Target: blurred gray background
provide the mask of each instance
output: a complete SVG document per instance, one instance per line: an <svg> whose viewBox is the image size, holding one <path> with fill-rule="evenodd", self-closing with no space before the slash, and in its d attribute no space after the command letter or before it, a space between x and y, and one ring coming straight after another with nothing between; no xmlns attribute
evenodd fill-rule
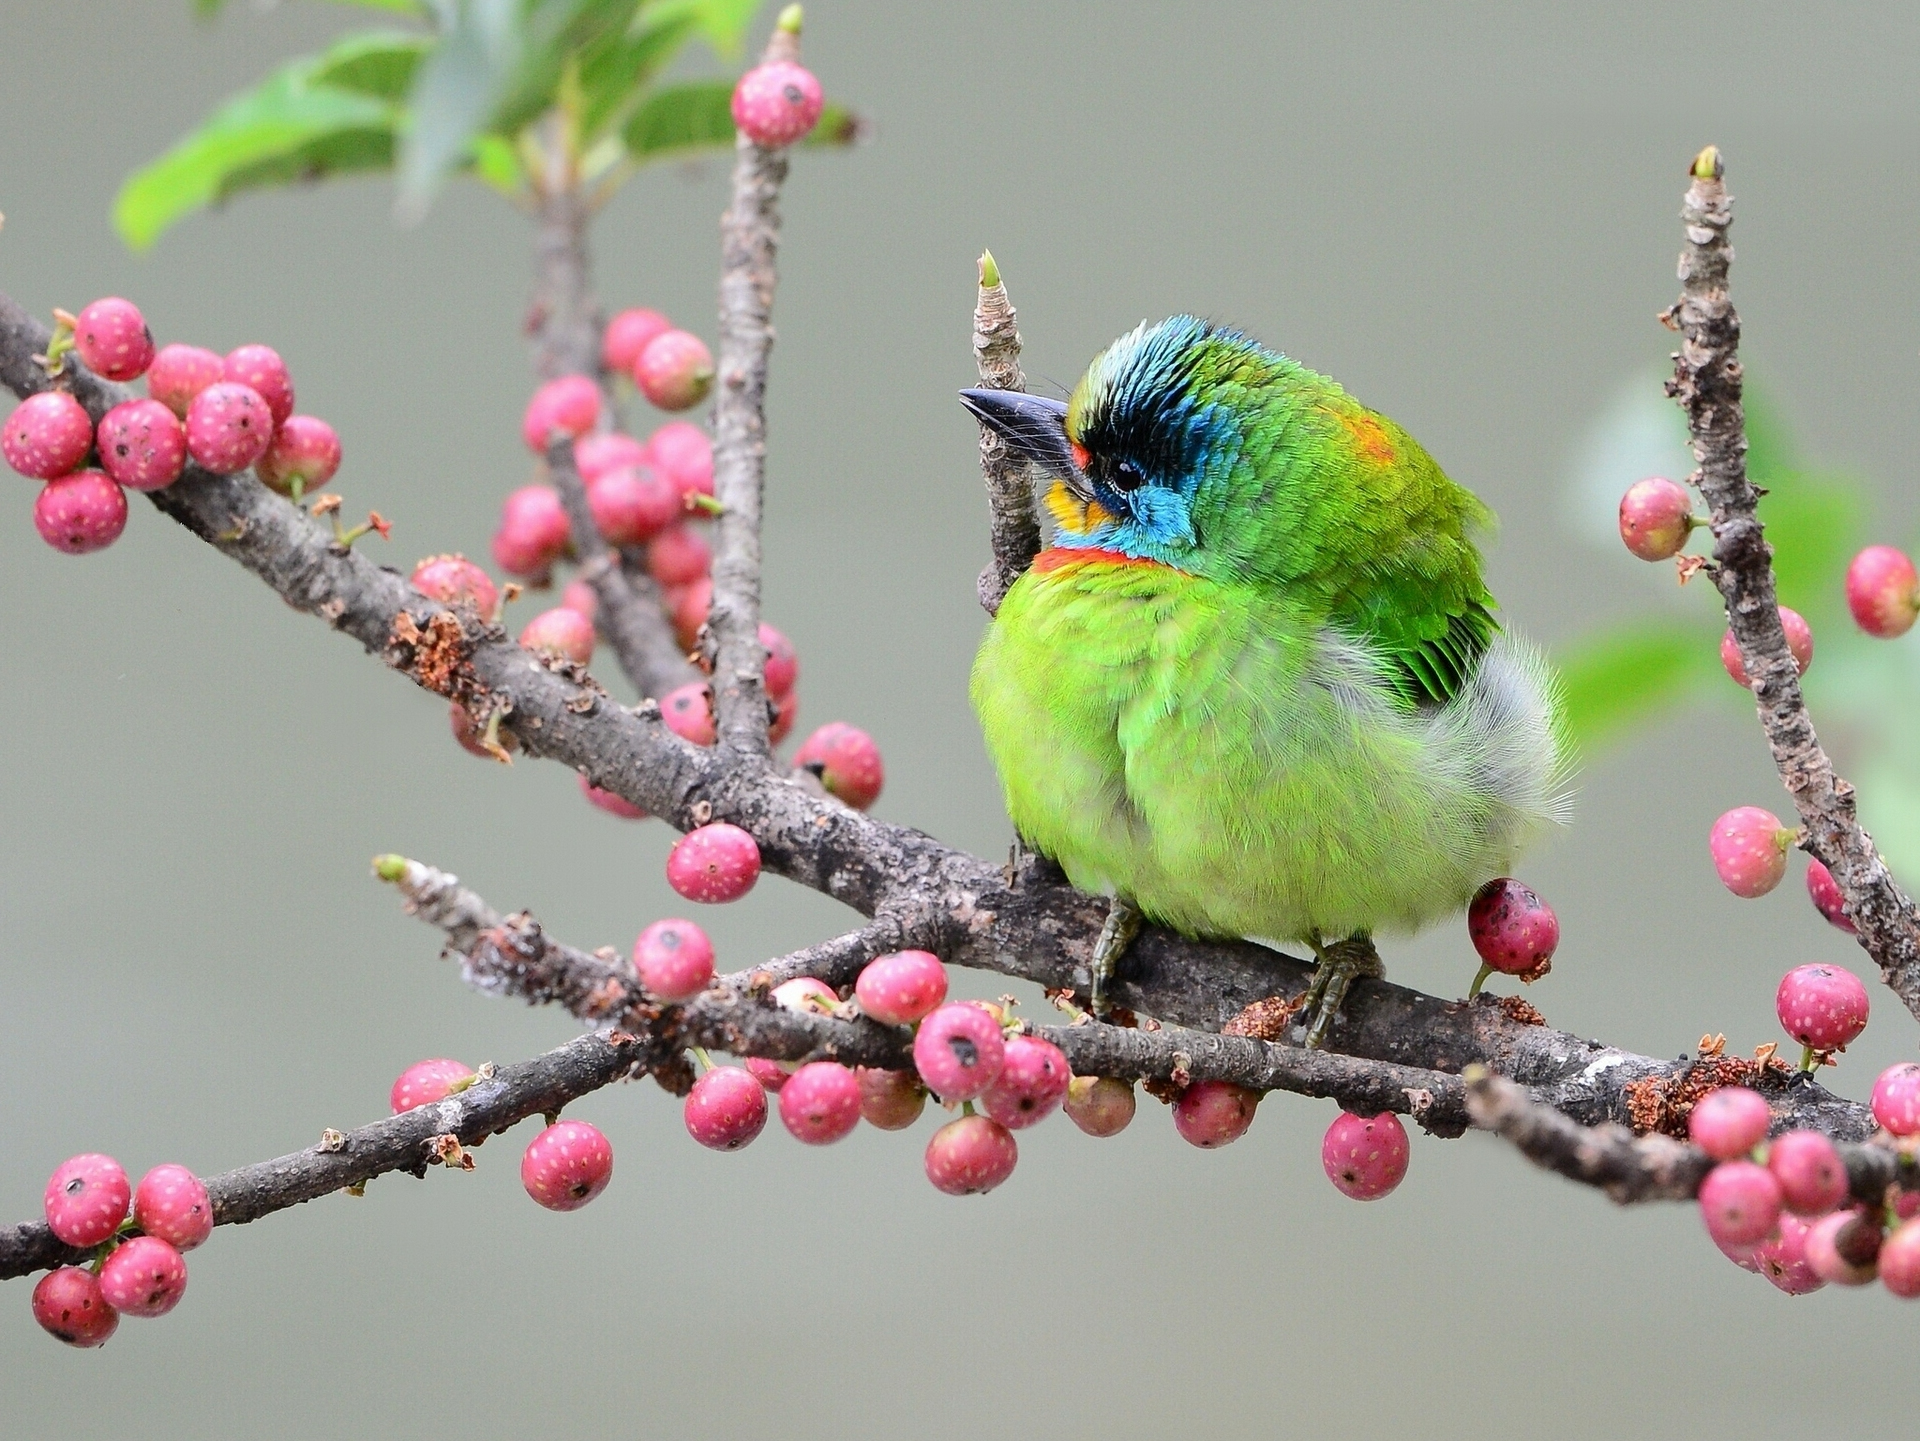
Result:
<svg viewBox="0 0 1920 1441"><path fill-rule="evenodd" d="M1813 456L1870 477L1888 538L1911 531L1920 137L1912 7L922 4L813 0L807 54L828 88L875 118L873 145L797 159L788 192L772 398L767 608L801 653L802 728L843 717L878 736L890 777L877 813L991 854L1009 835L964 695L986 541L971 422L961 412L975 253L990 244L1019 304L1030 375L1069 386L1098 346L1141 319L1185 308L1240 323L1399 419L1504 518L1492 576L1511 619L1550 643L1646 603L1635 561L1575 535L1563 500L1581 436L1623 383L1662 365L1686 161L1710 140L1730 159L1746 352ZM1031 1425L1062 1435L1606 1436L1774 1425L1860 1436L1911 1434L1916 1312L1875 1290L1790 1300L1718 1258L1685 1208L1625 1210L1534 1171L1493 1140L1416 1141L1410 1179L1381 1204L1343 1201L1317 1165L1331 1105L1273 1096L1244 1141L1218 1154L1189 1150L1151 1100L1124 1136L1096 1144L1061 1120L1024 1134L1017 1176L987 1199L943 1199L921 1177L921 1127L811 1151L777 1131L734 1157L696 1148L670 1099L643 1083L577 1105L613 1138L616 1183L583 1213L541 1213L518 1187L520 1132L486 1147L473 1176L397 1177L217 1236L193 1257L189 1298L165 1323L128 1321L104 1352L66 1351L32 1324L25 1281L0 1287L0 1432L100 1436L973 1435ZM142 505L112 551L75 562L39 543L24 480L0 496L0 602L7 616L0 775L0 1218L32 1217L48 1170L81 1149L217 1172L384 1114L390 1078L420 1056L509 1061L565 1040L567 1020L470 995L366 864L387 849L437 863L580 945L626 944L648 919L684 910L660 877L668 833L590 812L561 768L483 766L449 742L444 711ZM40 313L114 292L137 298L162 341L275 344L347 448L338 490L395 518L390 559L486 546L500 496L525 478L527 226L491 193L456 185L417 230L396 231L384 181L242 200L129 257L106 223L115 186L232 91L367 14L308 2L192 24L184 1L4 0L0 286ZM1861 960L1788 883L1764 902L1736 902L1715 884L1702 843L1711 818L1733 803L1786 805L1750 718L1730 705L1691 707L1588 765L1575 826L1522 868L1564 919L1553 976L1529 993L1555 1024L1658 1054L1723 1030L1740 1050L1776 1036L1771 992L1788 964ZM610 305L647 303L710 335L723 168L647 175L597 225L598 285ZM848 916L777 879L702 919L733 966L831 934ZM1830 1079L1855 1095L1914 1045L1912 1023L1876 985L1877 1021ZM1396 979L1459 995L1473 967L1460 926L1389 954Z"/></svg>

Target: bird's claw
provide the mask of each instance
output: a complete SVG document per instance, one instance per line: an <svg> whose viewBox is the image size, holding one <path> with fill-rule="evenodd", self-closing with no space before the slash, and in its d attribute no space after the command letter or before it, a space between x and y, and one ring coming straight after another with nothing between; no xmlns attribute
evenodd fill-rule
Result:
<svg viewBox="0 0 1920 1441"><path fill-rule="evenodd" d="M1089 964L1091 976L1091 1010L1096 1018L1103 1018L1110 1007L1107 989L1116 972L1118 961L1139 932L1143 922L1142 914L1126 899L1115 895L1110 904L1110 908Z"/></svg>
<svg viewBox="0 0 1920 1441"><path fill-rule="evenodd" d="M1314 947L1319 962L1302 1002L1301 1012L1306 1018L1305 1046L1316 1049L1323 1047L1353 982L1362 977L1381 978L1385 968L1369 937L1356 936Z"/></svg>

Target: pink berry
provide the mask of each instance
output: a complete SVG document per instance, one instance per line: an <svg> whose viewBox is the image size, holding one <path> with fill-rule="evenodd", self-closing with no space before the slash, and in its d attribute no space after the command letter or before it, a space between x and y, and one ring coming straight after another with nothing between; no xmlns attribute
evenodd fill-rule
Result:
<svg viewBox="0 0 1920 1441"><path fill-rule="evenodd" d="M1005 1046L999 1020L978 1006L962 1003L942 1005L924 1018L915 1037L913 1049L914 1064L923 1082L946 1103L970 1100L982 1095L997 1077L1004 1062Z"/></svg>
<svg viewBox="0 0 1920 1441"><path fill-rule="evenodd" d="M1894 1196L1891 1204L1894 1215L1901 1220L1911 1219L1920 1215L1920 1191L1900 1190Z"/></svg>
<svg viewBox="0 0 1920 1441"><path fill-rule="evenodd" d="M586 494L596 527L609 544L619 546L643 544L671 524L681 511L680 499L668 481L649 468L624 467L607 472L588 485Z"/></svg>
<svg viewBox="0 0 1920 1441"><path fill-rule="evenodd" d="M102 1346L115 1332L119 1317L118 1312L107 1303L98 1279L88 1270L70 1266L49 1271L35 1286L31 1300L33 1316L45 1330L66 1344L82 1349Z"/></svg>
<svg viewBox="0 0 1920 1441"><path fill-rule="evenodd" d="M1806 1250L1809 1228L1806 1222L1789 1213L1779 1216L1778 1233L1751 1248L1752 1267L1776 1288L1790 1295L1807 1294L1820 1289L1826 1284L1813 1270L1807 1261Z"/></svg>
<svg viewBox="0 0 1920 1441"><path fill-rule="evenodd" d="M594 650L595 636L592 622L570 608L560 606L538 613L522 630L518 641L523 647L537 652L563 657L582 665L589 664Z"/></svg>
<svg viewBox="0 0 1920 1441"><path fill-rule="evenodd" d="M184 1253L206 1242L214 1227L213 1208L206 1187L192 1171L178 1164L163 1164L148 1171L133 1193L133 1220L143 1233L160 1238Z"/></svg>
<svg viewBox="0 0 1920 1441"><path fill-rule="evenodd" d="M566 550L571 539L567 516L557 491L545 486L531 485L512 492L503 504L501 524L493 540L493 554L497 564L508 573L531 579L540 578Z"/></svg>
<svg viewBox="0 0 1920 1441"><path fill-rule="evenodd" d="M1890 1293L1905 1299L1920 1298L1920 1219L1910 1219L1901 1224L1882 1244L1878 1259L1878 1268L1881 1282Z"/></svg>
<svg viewBox="0 0 1920 1441"><path fill-rule="evenodd" d="M1015 1138L1003 1125L984 1115L970 1115L949 1122L934 1133L927 1146L924 1163L928 1180L939 1190L948 1195L985 1194L1005 1181L1017 1165L1018 1150Z"/></svg>
<svg viewBox="0 0 1920 1441"><path fill-rule="evenodd" d="M1066 1115L1086 1134L1100 1139L1116 1135L1130 1124L1135 1114L1136 1102L1134 1088L1128 1083L1109 1077L1079 1076L1070 1082L1063 1105Z"/></svg>
<svg viewBox="0 0 1920 1441"><path fill-rule="evenodd" d="M418 1062L408 1067L395 1081L390 1091L390 1107L393 1115L445 1099L455 1088L471 1081L474 1075L472 1068L456 1060L445 1058L436 1058Z"/></svg>
<svg viewBox="0 0 1920 1441"><path fill-rule="evenodd" d="M1738 1160L1720 1163L1704 1180L1697 1195L1704 1221L1715 1242L1727 1247L1760 1243L1770 1235L1780 1218L1782 1203L1779 1185L1768 1169L1749 1161Z"/></svg>
<svg viewBox="0 0 1920 1441"><path fill-rule="evenodd" d="M188 1275L183 1257L175 1247L156 1236L142 1236L126 1241L109 1255L99 1273L101 1292L108 1304L123 1314L141 1318L156 1318L170 1312L184 1296Z"/></svg>
<svg viewBox="0 0 1920 1441"><path fill-rule="evenodd" d="M1494 970L1532 982L1547 973L1559 939L1559 925L1555 913L1531 889L1511 878L1500 878L1488 882L1475 893L1467 912L1470 939L1484 964Z"/></svg>
<svg viewBox="0 0 1920 1441"><path fill-rule="evenodd" d="M647 545L647 566L650 573L662 586L672 587L686 585L707 575L711 565L711 553L705 541L686 524L675 524L658 533Z"/></svg>
<svg viewBox="0 0 1920 1441"><path fill-rule="evenodd" d="M789 691L786 695L779 697L775 716L769 727L769 743L774 746L780 745L790 733L797 718L799 702L797 692Z"/></svg>
<svg viewBox="0 0 1920 1441"><path fill-rule="evenodd" d="M1410 1153L1408 1137L1402 1122L1389 1111L1367 1118L1343 1111L1330 1125L1323 1139L1321 1159L1326 1174L1338 1190L1353 1200L1368 1201L1381 1198L1397 1188L1407 1173Z"/></svg>
<svg viewBox="0 0 1920 1441"><path fill-rule="evenodd" d="M1815 906L1828 922L1849 935L1858 933L1855 926L1845 912L1845 899L1840 887L1828 868L1818 860L1810 860L1806 881L1809 895Z"/></svg>
<svg viewBox="0 0 1920 1441"><path fill-rule="evenodd" d="M278 353L266 345L250 344L236 348L225 356L222 365L222 380L250 387L265 401L276 427L286 422L293 412L295 400L294 387L288 370Z"/></svg>
<svg viewBox="0 0 1920 1441"><path fill-rule="evenodd" d="M755 1057L746 1059L745 1067L755 1080L768 1092L778 1093L783 1088L790 1077L789 1073L777 1062L766 1058Z"/></svg>
<svg viewBox="0 0 1920 1441"><path fill-rule="evenodd" d="M1049 1116L1062 1104L1072 1075L1065 1055L1057 1046L1041 1038L1019 1035L1005 1041L1003 1063L999 1074L981 1097L981 1109L1010 1130L1028 1128Z"/></svg>
<svg viewBox="0 0 1920 1441"><path fill-rule="evenodd" d="M613 792L593 785L584 774L578 777L582 794L589 803L613 816L627 820L637 820L647 818L645 810Z"/></svg>
<svg viewBox="0 0 1920 1441"><path fill-rule="evenodd" d="M156 355L152 335L139 309L131 302L115 296L93 301L78 314L73 347L88 368L104 379L119 382L131 381L146 372Z"/></svg>
<svg viewBox="0 0 1920 1441"><path fill-rule="evenodd" d="M249 386L224 380L206 388L190 403L185 425L188 450L194 461L209 471L226 475L247 469L265 454L274 436L274 422L266 401Z"/></svg>
<svg viewBox="0 0 1920 1441"><path fill-rule="evenodd" d="M283 495L292 495L296 480L303 494L327 484L338 471L342 457L341 443L332 426L320 418L304 415L292 415L278 425L272 441L255 465L255 475L271 489Z"/></svg>
<svg viewBox="0 0 1920 1441"><path fill-rule="evenodd" d="M459 702L452 702L449 711L449 720L452 734L461 747L477 757L496 761L500 758L484 745L484 728L476 725L472 717ZM511 730L502 726L496 730L497 742L502 750L512 752L518 749L518 739Z"/></svg>
<svg viewBox="0 0 1920 1441"><path fill-rule="evenodd" d="M664 696L660 702L663 721L674 733L696 745L709 746L715 744L716 736L711 708L709 687L706 682L695 681L679 687Z"/></svg>
<svg viewBox="0 0 1920 1441"><path fill-rule="evenodd" d="M702 927L685 919L664 919L649 924L637 937L632 952L634 970L647 990L667 1002L684 1001L706 990L714 975L714 950Z"/></svg>
<svg viewBox="0 0 1920 1441"><path fill-rule="evenodd" d="M1771 1114L1767 1102L1759 1093L1745 1087L1725 1086L1710 1092L1695 1102L1688 1119L1690 1139L1716 1160L1726 1161L1746 1157L1765 1139L1771 1122Z"/></svg>
<svg viewBox="0 0 1920 1441"><path fill-rule="evenodd" d="M224 362L220 355L204 348L175 343L161 348L146 371L148 395L167 406L179 418L184 421L193 398L223 378Z"/></svg>
<svg viewBox="0 0 1920 1441"><path fill-rule="evenodd" d="M86 457L93 444L93 427L87 412L73 396L63 391L44 391L28 397L13 410L0 433L0 452L12 468L27 477L50 480L71 473Z"/></svg>
<svg viewBox="0 0 1920 1441"><path fill-rule="evenodd" d="M1710 853L1722 883L1737 896L1754 899L1773 890L1785 872L1787 850L1795 837L1771 812L1759 807L1744 806L1726 812L1715 821L1710 833Z"/></svg>
<svg viewBox="0 0 1920 1441"><path fill-rule="evenodd" d="M766 1092L755 1078L735 1065L718 1065L696 1081L681 1110L689 1136L711 1151L735 1151L755 1138L766 1124Z"/></svg>
<svg viewBox="0 0 1920 1441"><path fill-rule="evenodd" d="M1644 560L1659 561L1673 557L1684 547L1693 525L1691 497L1685 488L1667 479L1655 477L1638 481L1626 491L1619 508L1619 530L1629 551Z"/></svg>
<svg viewBox="0 0 1920 1441"><path fill-rule="evenodd" d="M1776 994L1776 1012L1782 1026L1792 1038L1820 1053L1841 1050L1861 1033L1867 1022L1870 1005L1865 987L1855 974L1836 965L1810 964L1794 968L1783 977Z"/></svg>
<svg viewBox="0 0 1920 1441"><path fill-rule="evenodd" d="M1821 1216L1839 1206L1848 1194L1848 1179L1844 1163L1831 1141L1819 1132L1796 1129L1774 1139L1769 1146L1767 1165L1779 1185L1784 1208L1801 1216Z"/></svg>
<svg viewBox="0 0 1920 1441"><path fill-rule="evenodd" d="M1180 1136L1194 1146L1210 1149L1229 1144L1244 1135L1252 1121L1261 1096L1258 1092L1224 1081L1208 1080L1191 1084L1180 1095L1173 1106L1173 1120Z"/></svg>
<svg viewBox="0 0 1920 1441"><path fill-rule="evenodd" d="M831 722L814 731L794 753L793 763L797 768L813 770L829 793L856 809L865 810L876 801L884 785L884 769L878 748L869 734L844 722Z"/></svg>
<svg viewBox="0 0 1920 1441"><path fill-rule="evenodd" d="M582 436L576 442L574 451L575 467L583 483L590 484L601 476L621 468L650 466L652 462L648 448L632 437L617 431L605 431Z"/></svg>
<svg viewBox="0 0 1920 1441"><path fill-rule="evenodd" d="M710 577L702 576L686 585L671 589L667 592L677 641L684 649L693 650L696 646L700 629L705 623L711 609L712 583Z"/></svg>
<svg viewBox="0 0 1920 1441"><path fill-rule="evenodd" d="M650 402L661 410L682 411L699 404L710 391L715 372L711 353L703 341L686 331L669 330L653 338L643 350L633 369L634 382Z"/></svg>
<svg viewBox="0 0 1920 1441"><path fill-rule="evenodd" d="M185 433L179 421L163 404L151 399L138 399L117 404L104 415L97 430L97 446L102 468L120 485L142 492L164 488L180 476L186 461Z"/></svg>
<svg viewBox="0 0 1920 1441"><path fill-rule="evenodd" d="M526 407L523 418L523 441L535 455L545 455L550 440L562 437L576 440L594 429L599 417L601 397L598 385L586 375L570 374L548 381L538 388Z"/></svg>
<svg viewBox="0 0 1920 1441"><path fill-rule="evenodd" d="M1897 637L1911 628L1920 610L1920 579L1911 560L1903 552L1886 545L1871 545L1858 553L1848 567L1845 584L1847 603L1858 626L1870 635L1880 638Z"/></svg>
<svg viewBox="0 0 1920 1441"><path fill-rule="evenodd" d="M469 603L484 617L491 617L498 603L498 592L489 574L461 555L456 553L425 558L416 563L411 578L412 585L423 594L446 605Z"/></svg>
<svg viewBox="0 0 1920 1441"><path fill-rule="evenodd" d="M1810 1223L1805 1242L1806 1263L1819 1278L1834 1285L1853 1286L1869 1284L1878 1274L1877 1262L1883 1239L1879 1226L1866 1218L1856 1209L1850 1207L1824 1214Z"/></svg>
<svg viewBox="0 0 1920 1441"><path fill-rule="evenodd" d="M1807 622L1795 611L1781 605L1779 615L1798 674L1804 675L1810 667L1813 656L1813 639ZM1751 680L1745 668L1738 644L1731 629L1724 633L1720 648L1721 663L1731 678L1742 687L1751 687Z"/></svg>
<svg viewBox="0 0 1920 1441"><path fill-rule="evenodd" d="M62 1163L51 1175L43 1196L47 1223L55 1236L71 1247L93 1247L108 1239L126 1217L132 1191L125 1172L113 1158L99 1153L82 1153Z"/></svg>
<svg viewBox="0 0 1920 1441"><path fill-rule="evenodd" d="M655 430L648 441L648 451L654 465L674 487L681 497L713 494L713 459L711 441L703 429L688 421L671 421Z"/></svg>
<svg viewBox="0 0 1920 1441"><path fill-rule="evenodd" d="M1874 1084L1871 1100L1872 1111L1878 1123L1893 1135L1902 1137L1920 1134L1920 1065L1908 1062L1893 1065L1882 1072Z"/></svg>
<svg viewBox="0 0 1920 1441"><path fill-rule="evenodd" d="M932 953L921 950L907 950L878 956L864 967L855 983L855 994L864 1013L890 1026L910 1024L926 1016L945 1000L949 984L943 963Z"/></svg>
<svg viewBox="0 0 1920 1441"><path fill-rule="evenodd" d="M768 654L763 673L767 694L777 701L791 692L797 680L798 668L797 656L791 643L784 634L769 624L761 622L758 629L758 639Z"/></svg>
<svg viewBox="0 0 1920 1441"><path fill-rule="evenodd" d="M782 1122L794 1137L809 1145L827 1145L842 1139L856 1128L861 1116L861 1089L855 1071L834 1061L814 1061L801 1066L777 1095Z"/></svg>
<svg viewBox="0 0 1920 1441"><path fill-rule="evenodd" d="M736 125L755 144L769 149L791 145L809 133L819 119L825 101L818 80L805 68L791 61L777 60L761 64L743 74L734 91L730 108Z"/></svg>
<svg viewBox="0 0 1920 1441"><path fill-rule="evenodd" d="M575 579L567 584L562 591L561 604L577 612L591 623L596 619L598 608L598 598L592 587L585 581Z"/></svg>
<svg viewBox="0 0 1920 1441"><path fill-rule="evenodd" d="M822 981L812 977L798 977L776 986L771 994L775 1003L788 1009L807 1014L832 1015L839 1005L837 993Z"/></svg>
<svg viewBox="0 0 1920 1441"><path fill-rule="evenodd" d="M721 822L702 826L682 836L671 851L666 868L668 882L681 897L703 903L724 903L739 899L752 889L760 874L761 860L758 845L750 834L737 826Z"/></svg>
<svg viewBox="0 0 1920 1441"><path fill-rule="evenodd" d="M714 1150L736 1151L758 1137L768 1118L766 1091L746 1070L731 1066L711 1068L695 1082L683 1106L683 1119L689 1134L700 1144Z"/></svg>
<svg viewBox="0 0 1920 1441"><path fill-rule="evenodd" d="M631 308L620 312L608 322L603 331L601 357L604 370L616 373L630 373L641 352L653 338L673 328L670 321L659 312L643 308Z"/></svg>
<svg viewBox="0 0 1920 1441"><path fill-rule="evenodd" d="M47 483L34 503L35 528L48 544L65 553L77 555L97 551L111 545L124 531L129 512L124 491L101 471L87 470L65 475Z"/></svg>
<svg viewBox="0 0 1920 1441"><path fill-rule="evenodd" d="M528 1146L521 1163L521 1178L528 1195L544 1208L557 1211L572 1211L587 1205L605 1189L611 1177L613 1160L610 1144L599 1128L580 1120L563 1120L545 1128Z"/></svg>
<svg viewBox="0 0 1920 1441"><path fill-rule="evenodd" d="M860 1085L862 1118L879 1130L894 1131L908 1128L918 1119L924 1108L927 1093L912 1073L862 1067L857 1072Z"/></svg>

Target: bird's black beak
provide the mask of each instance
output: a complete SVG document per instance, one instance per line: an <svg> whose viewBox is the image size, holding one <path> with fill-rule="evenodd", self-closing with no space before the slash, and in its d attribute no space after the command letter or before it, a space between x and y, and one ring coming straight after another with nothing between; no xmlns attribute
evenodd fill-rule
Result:
<svg viewBox="0 0 1920 1441"><path fill-rule="evenodd" d="M1015 454L1061 480L1082 500L1091 499L1092 491L1086 476L1075 463L1065 431L1066 403L1018 391L984 388L961 390L962 403L980 423L1001 435Z"/></svg>

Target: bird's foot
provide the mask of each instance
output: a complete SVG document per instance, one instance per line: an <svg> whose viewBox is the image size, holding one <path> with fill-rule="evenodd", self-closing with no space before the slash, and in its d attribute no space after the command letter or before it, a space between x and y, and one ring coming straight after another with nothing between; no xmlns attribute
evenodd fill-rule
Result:
<svg viewBox="0 0 1920 1441"><path fill-rule="evenodd" d="M1118 961L1135 938L1143 924L1143 916L1127 899L1116 895L1110 902L1110 908L1089 964L1091 976L1091 1010L1096 1017L1104 1017L1109 1008L1107 989L1115 974Z"/></svg>
<svg viewBox="0 0 1920 1441"><path fill-rule="evenodd" d="M1363 934L1328 943L1314 943L1318 964L1302 1002L1301 1013L1307 1020L1306 1047L1318 1049L1323 1046L1353 981L1362 977L1379 978L1384 977L1384 966L1371 939Z"/></svg>

